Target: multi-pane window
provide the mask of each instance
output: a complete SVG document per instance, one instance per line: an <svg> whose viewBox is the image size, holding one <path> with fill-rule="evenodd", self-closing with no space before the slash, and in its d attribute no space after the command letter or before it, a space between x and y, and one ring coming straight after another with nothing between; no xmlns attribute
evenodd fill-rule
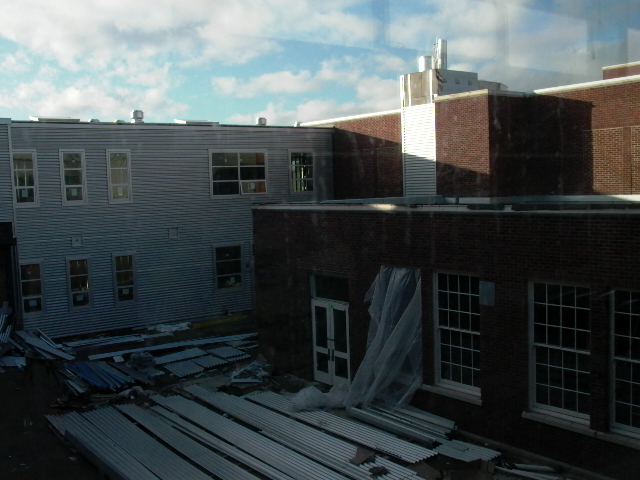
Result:
<svg viewBox="0 0 640 480"><path fill-rule="evenodd" d="M35 152L14 152L12 156L13 179L14 193L14 202L19 205L34 205L38 203L36 160Z"/></svg>
<svg viewBox="0 0 640 480"><path fill-rule="evenodd" d="M60 150L61 167L62 187L63 204L75 204L86 203L87 194L86 189L85 160L83 151L68 151Z"/></svg>
<svg viewBox="0 0 640 480"><path fill-rule="evenodd" d="M135 299L135 287L134 264L134 257L131 253L127 255L114 255L114 266L116 297L116 302L123 302L130 301Z"/></svg>
<svg viewBox="0 0 640 480"><path fill-rule="evenodd" d="M314 176L313 171L313 154L310 152L293 152L290 154L291 168L291 186L292 192L304 192L313 191L313 180Z"/></svg>
<svg viewBox="0 0 640 480"><path fill-rule="evenodd" d="M590 333L590 293L588 288L562 285L535 283L533 287L532 317L533 323L533 355L534 367L533 384L534 404L549 411L587 419L589 411Z"/></svg>
<svg viewBox="0 0 640 480"><path fill-rule="evenodd" d="M130 160L130 155L128 151L119 151L107 150L108 168L109 201L115 203L124 203L132 201L131 181Z"/></svg>
<svg viewBox="0 0 640 480"><path fill-rule="evenodd" d="M439 383L468 390L472 392L479 392L481 383L480 344L479 280L477 277L455 274L437 273L436 278L436 309L437 317L436 321L438 346L437 351L436 366Z"/></svg>
<svg viewBox="0 0 640 480"><path fill-rule="evenodd" d="M71 307L78 307L85 306L90 304L90 288L89 265L89 261L86 257L81 259L68 259L68 268L70 295Z"/></svg>
<svg viewBox="0 0 640 480"><path fill-rule="evenodd" d="M210 151L211 196L247 194L265 194L267 189L266 180L266 156L265 152L247 151Z"/></svg>
<svg viewBox="0 0 640 480"><path fill-rule="evenodd" d="M620 291L615 291L613 306L614 323L613 330L614 394L614 406L613 425L640 435L640 292Z"/></svg>
<svg viewBox="0 0 640 480"><path fill-rule="evenodd" d="M42 312L43 308L42 301L42 270L41 263L20 264L21 295L22 295L23 310L25 314Z"/></svg>
<svg viewBox="0 0 640 480"><path fill-rule="evenodd" d="M242 286L242 246L227 246L215 248L216 289L234 288Z"/></svg>

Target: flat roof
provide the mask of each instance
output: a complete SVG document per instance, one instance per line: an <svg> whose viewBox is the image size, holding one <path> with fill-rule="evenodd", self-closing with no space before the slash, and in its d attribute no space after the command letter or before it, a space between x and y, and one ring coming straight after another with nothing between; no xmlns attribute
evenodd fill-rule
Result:
<svg viewBox="0 0 640 480"><path fill-rule="evenodd" d="M325 120L314 121L308 122L301 122L299 126L306 127L324 125L329 126L332 124L339 123L352 120L375 117L398 114L402 113L400 109L378 112L369 113L350 116L334 118Z"/></svg>

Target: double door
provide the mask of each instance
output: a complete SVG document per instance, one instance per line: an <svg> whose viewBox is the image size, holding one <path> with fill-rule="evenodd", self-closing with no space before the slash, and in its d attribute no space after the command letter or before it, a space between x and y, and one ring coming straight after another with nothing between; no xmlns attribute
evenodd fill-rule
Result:
<svg viewBox="0 0 640 480"><path fill-rule="evenodd" d="M330 385L345 384L350 384L349 326L348 313L348 303L322 299L313 299L312 303L314 358L314 380Z"/></svg>

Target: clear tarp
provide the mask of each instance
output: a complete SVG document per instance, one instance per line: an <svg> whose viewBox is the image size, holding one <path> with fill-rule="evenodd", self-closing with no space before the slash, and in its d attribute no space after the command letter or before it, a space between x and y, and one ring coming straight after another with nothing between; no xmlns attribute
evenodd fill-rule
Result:
<svg viewBox="0 0 640 480"><path fill-rule="evenodd" d="M345 406L371 403L375 399L379 399L392 408L407 405L415 392L422 383L423 372L422 363L422 325L421 280L419 269L413 269L382 266L376 278L365 296L365 301L371 302L369 310L371 317L366 354L355 376L345 399Z"/></svg>

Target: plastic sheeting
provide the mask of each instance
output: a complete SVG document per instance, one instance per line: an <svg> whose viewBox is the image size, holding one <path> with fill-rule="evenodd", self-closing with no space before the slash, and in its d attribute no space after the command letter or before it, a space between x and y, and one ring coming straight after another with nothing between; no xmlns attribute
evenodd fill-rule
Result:
<svg viewBox="0 0 640 480"><path fill-rule="evenodd" d="M371 317L366 354L355 376L345 399L345 406L366 405L379 398L392 408L408 404L414 393L422 383L422 315L420 270L382 266L376 278L365 296L365 301L371 302L369 310Z"/></svg>

